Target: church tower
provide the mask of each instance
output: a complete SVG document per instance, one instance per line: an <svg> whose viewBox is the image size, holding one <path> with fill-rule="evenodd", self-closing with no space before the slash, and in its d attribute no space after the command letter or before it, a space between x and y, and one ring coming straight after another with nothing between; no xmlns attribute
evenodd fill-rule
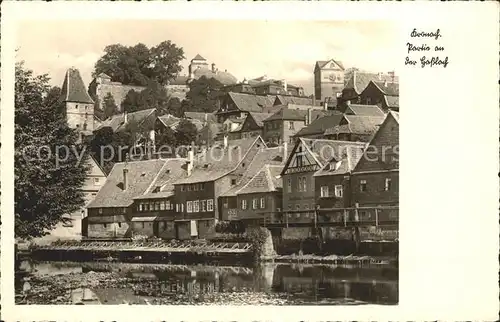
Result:
<svg viewBox="0 0 500 322"><path fill-rule="evenodd" d="M80 137L92 134L94 127L94 102L87 91L78 69L72 68L68 69L65 76L61 91L61 101L65 103L67 123L69 127L75 129L80 133Z"/></svg>
<svg viewBox="0 0 500 322"><path fill-rule="evenodd" d="M344 75L345 69L342 62L331 59L327 61L317 61L315 65L314 74L314 91L316 100L324 102L326 100L336 100L344 87Z"/></svg>

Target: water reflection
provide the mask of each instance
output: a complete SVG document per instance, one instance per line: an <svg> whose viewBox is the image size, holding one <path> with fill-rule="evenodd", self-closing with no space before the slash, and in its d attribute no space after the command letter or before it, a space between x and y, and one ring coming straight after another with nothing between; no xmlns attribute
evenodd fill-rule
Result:
<svg viewBox="0 0 500 322"><path fill-rule="evenodd" d="M138 300L138 297L174 297L184 296L198 300L210 294L219 293L280 293L300 304L331 304L337 300L351 300L357 303L390 304L398 304L398 269L393 267L356 267L321 265L265 263L257 267L189 265L109 263L96 262L82 263L60 262L46 262L40 263L24 262L22 267L36 275L76 274L94 272L116 272L130 279L131 287L116 289L102 289L96 288L92 290L101 301L107 304L129 303Z"/></svg>

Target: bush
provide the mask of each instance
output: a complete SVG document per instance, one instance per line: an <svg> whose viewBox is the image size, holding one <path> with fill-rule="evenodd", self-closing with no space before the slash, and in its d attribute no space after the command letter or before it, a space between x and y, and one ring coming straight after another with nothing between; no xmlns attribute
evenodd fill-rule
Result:
<svg viewBox="0 0 500 322"><path fill-rule="evenodd" d="M260 259L264 254L263 255L264 249L264 245L270 232L266 228L260 227L249 229L245 232L244 237L247 239L252 243L254 255L254 258L256 261Z"/></svg>

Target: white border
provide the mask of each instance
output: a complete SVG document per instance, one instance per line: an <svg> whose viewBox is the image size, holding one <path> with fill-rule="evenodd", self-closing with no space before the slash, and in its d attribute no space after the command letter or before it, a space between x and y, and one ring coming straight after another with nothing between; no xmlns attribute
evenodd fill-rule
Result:
<svg viewBox="0 0 500 322"><path fill-rule="evenodd" d="M497 2L410 3L376 2L237 2L171 2L167 3L109 2L7 2L2 2L2 94L2 147L1 152L2 206L2 283L1 287L2 315L3 320L112 320L127 321L167 319L200 320L290 320L294 319L377 320L495 320L498 316L498 202L499 198L498 169L499 78L498 71L498 18L499 6ZM15 32L16 23L21 19L204 19L329 20L362 20L387 19L397 21L401 26L401 65L406 55L404 45L412 28L440 28L444 36L443 43L451 62L447 69L403 69L400 75L401 89L401 169L400 202L401 206L400 281L400 302L398 306L312 307L231 307L205 306L193 308L188 306L166 307L149 306L146 310L136 306L120 306L119 310L109 306L90 307L72 306L14 306L13 287L13 95Z"/></svg>

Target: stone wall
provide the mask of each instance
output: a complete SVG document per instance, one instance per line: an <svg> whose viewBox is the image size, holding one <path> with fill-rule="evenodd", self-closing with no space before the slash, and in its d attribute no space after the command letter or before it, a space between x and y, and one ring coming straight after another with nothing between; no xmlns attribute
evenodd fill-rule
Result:
<svg viewBox="0 0 500 322"><path fill-rule="evenodd" d="M89 223L88 228L88 238L117 238L128 237L129 224L125 222L118 223Z"/></svg>
<svg viewBox="0 0 500 322"><path fill-rule="evenodd" d="M310 237L311 237L311 228L305 227L292 227L290 228L283 228L282 235L282 239L298 239L296 240L304 239Z"/></svg>
<svg viewBox="0 0 500 322"><path fill-rule="evenodd" d="M131 222L131 230L133 235L138 235L147 236L151 237L154 236L154 222L151 221L147 222L140 222L136 221L138 222Z"/></svg>

